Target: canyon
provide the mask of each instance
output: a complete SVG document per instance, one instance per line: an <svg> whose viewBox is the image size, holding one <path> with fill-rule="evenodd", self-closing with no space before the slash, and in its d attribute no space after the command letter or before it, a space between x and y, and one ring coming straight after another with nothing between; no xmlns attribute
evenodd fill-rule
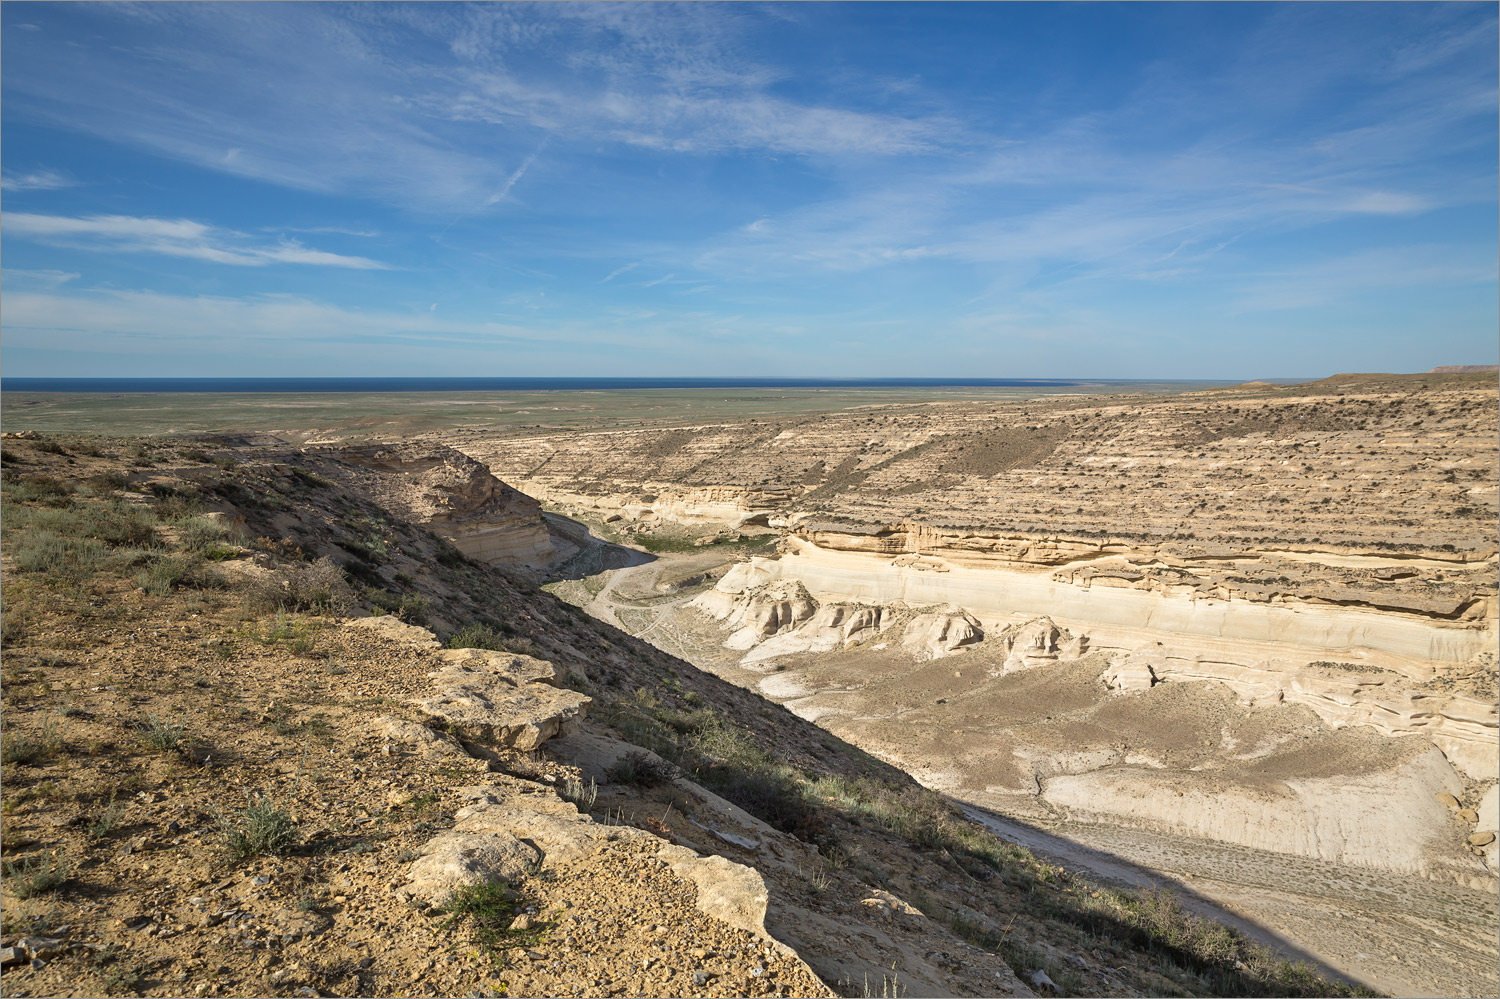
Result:
<svg viewBox="0 0 1500 999"><path fill-rule="evenodd" d="M1353 985L1404 995L1495 995L1497 900L1497 391L1492 373L1339 376L1313 383L1111 395L835 397L688 407L571 402L568 417L370 423L361 413L257 431L134 440L6 434L6 729L44 737L51 712L70 719L72 741L101 740L153 703L180 714L213 691L213 714L240 745L236 767L185 777L180 764L146 762L138 822L180 820L206 843L219 794L254 800L250 782L274 775L312 830L330 777L281 756L305 726L351 761L390 757L404 790L381 789L382 766L354 765L343 794L398 835L374 849L358 888L314 852L260 865L277 886L261 918L286 921L296 885L328 879L329 918L361 935L406 917L436 943L452 885L500 876L528 886L539 913L580 906L564 936L508 950L512 981L553 994L590 994L602 987L861 994L910 988L924 994L1323 994ZM153 510L155 546L207 544L220 568L183 584L77 573L37 558L59 518L98 507L112 517ZM50 799L115 801L67 756L7 768L6 849L72 851L149 889L150 864L103 856L78 821L53 828ZM380 994L488 980L473 961L435 968L422 948L396 947L367 978L362 936L337 963L287 966L237 956L205 990L375 987ZM156 844L184 884L211 877L206 855L176 839ZM754 953L770 979L657 946L696 934L706 956ZM1161 936L1232 926L1233 948L1184 949ZM642 910L662 922L581 944L590 926ZM155 967L199 973L195 957L159 941ZM235 683L270 705L259 716L235 706ZM45 992L69 965L25 970ZM44 926L50 903L26 902L23 917ZM108 681L75 688L78 661ZM1314 960L1322 981L1273 960ZM402 811L418 789L439 811ZM336 817L312 839L346 836Z"/></svg>
<svg viewBox="0 0 1500 999"><path fill-rule="evenodd" d="M784 705L996 822L1046 832L1059 852L1100 846L1159 875L1175 876L1251 919L1276 928L1287 912L1348 909L1351 884L1390 883L1357 907L1377 928L1304 920L1307 949L1350 976L1405 995L1460 991L1494 956L1496 827L1497 404L1492 374L1341 376L1295 387L1256 384L1167 397L1111 396L857 407L807 417L553 433L541 427L442 438L545 506L550 516L587 525L600 544L657 553L657 560L554 583L558 595L684 659ZM1396 961L1360 939L1403 940L1416 911L1437 947ZM1374 897L1421 898L1403 911Z"/></svg>

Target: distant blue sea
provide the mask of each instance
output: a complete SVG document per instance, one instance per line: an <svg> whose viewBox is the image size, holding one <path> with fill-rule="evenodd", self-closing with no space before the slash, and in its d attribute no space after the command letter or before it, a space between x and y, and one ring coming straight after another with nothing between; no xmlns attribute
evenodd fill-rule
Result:
<svg viewBox="0 0 1500 999"><path fill-rule="evenodd" d="M402 378L0 378L0 391L75 393L327 393L380 392L565 391L649 389L684 389L943 388L1047 388L1164 383L1149 380L926 378L850 379L760 378L459 377Z"/></svg>

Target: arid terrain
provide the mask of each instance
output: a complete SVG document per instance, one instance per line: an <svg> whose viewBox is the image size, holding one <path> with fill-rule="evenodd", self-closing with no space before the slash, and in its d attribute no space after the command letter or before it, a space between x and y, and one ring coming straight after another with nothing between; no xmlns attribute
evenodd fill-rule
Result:
<svg viewBox="0 0 1500 999"><path fill-rule="evenodd" d="M1496 395L1494 375L1341 376L1307 386L1244 386L1178 395L858 401L694 419L667 406L607 425L544 426L517 420L356 428L342 415L250 433L115 437L17 430L11 409L4 446L4 977L7 994L774 995L1496 994Z"/></svg>
<svg viewBox="0 0 1500 999"><path fill-rule="evenodd" d="M557 513L596 525L598 535L659 552L660 561L560 585L559 594L669 651L763 694L964 803L1062 838L1051 849L1096 848L1189 883L1260 925L1276 927L1346 974L1399 994L1493 993L1496 848L1496 390L1490 373L1339 377L1301 387L1252 385L1173 396L1041 399L1001 405L876 406L809 418L563 435L537 433L448 439Z"/></svg>

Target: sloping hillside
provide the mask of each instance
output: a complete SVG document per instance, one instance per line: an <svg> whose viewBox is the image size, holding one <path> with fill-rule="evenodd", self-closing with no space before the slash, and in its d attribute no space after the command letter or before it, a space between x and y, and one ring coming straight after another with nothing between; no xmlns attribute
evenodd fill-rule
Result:
<svg viewBox="0 0 1500 999"><path fill-rule="evenodd" d="M4 956L9 994L477 994L950 995L1317 994L1344 991L1223 928L1186 915L1171 897L1102 888L995 838L906 776L781 708L590 618L530 583L525 560L545 555L523 500L469 468L457 453L355 455L219 439L130 441L8 437L4 446ZM463 538L481 538L473 550L515 564L511 570L463 554ZM507 543L502 520L526 537Z"/></svg>

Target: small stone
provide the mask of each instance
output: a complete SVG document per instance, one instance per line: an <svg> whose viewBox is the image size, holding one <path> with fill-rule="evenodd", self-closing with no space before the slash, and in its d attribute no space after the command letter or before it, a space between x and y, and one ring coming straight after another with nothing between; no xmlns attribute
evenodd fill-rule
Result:
<svg viewBox="0 0 1500 999"><path fill-rule="evenodd" d="M530 917L523 914L515 918L508 928L512 931L521 931L530 929L532 924Z"/></svg>
<svg viewBox="0 0 1500 999"><path fill-rule="evenodd" d="M0 966L8 967L22 962L25 958L18 947L8 947L0 948Z"/></svg>
<svg viewBox="0 0 1500 999"><path fill-rule="evenodd" d="M1046 988L1055 993L1060 991L1056 985L1044 971L1039 969L1034 971L1028 976L1033 986L1040 988Z"/></svg>
<svg viewBox="0 0 1500 999"><path fill-rule="evenodd" d="M1478 819L1478 815L1477 811L1471 808L1464 808L1457 811L1456 816L1461 821L1471 824L1477 823Z"/></svg>
<svg viewBox="0 0 1500 999"><path fill-rule="evenodd" d="M58 953L62 942L60 938L22 937L16 942L17 946L33 959L54 957Z"/></svg>
<svg viewBox="0 0 1500 999"><path fill-rule="evenodd" d="M1457 810L1462 806L1457 798L1448 792L1438 792L1434 796L1438 802L1453 810Z"/></svg>
<svg viewBox="0 0 1500 999"><path fill-rule="evenodd" d="M250 884L258 887L270 884L272 879L266 875L258 875L250 878Z"/></svg>
<svg viewBox="0 0 1500 999"><path fill-rule="evenodd" d="M1467 839L1468 843L1472 846L1479 847L1483 847L1488 845L1496 840L1496 833L1491 831L1471 833Z"/></svg>
<svg viewBox="0 0 1500 999"><path fill-rule="evenodd" d="M751 977L758 978L763 977L766 973L766 967L762 964L758 963L750 968L749 973Z"/></svg>
<svg viewBox="0 0 1500 999"><path fill-rule="evenodd" d="M701 987L707 984L714 976L711 972L704 970L699 970L694 972L693 977L694 986Z"/></svg>
<svg viewBox="0 0 1500 999"><path fill-rule="evenodd" d="M693 949L690 953L693 958L701 960L707 956L707 951L703 948L699 947Z"/></svg>

